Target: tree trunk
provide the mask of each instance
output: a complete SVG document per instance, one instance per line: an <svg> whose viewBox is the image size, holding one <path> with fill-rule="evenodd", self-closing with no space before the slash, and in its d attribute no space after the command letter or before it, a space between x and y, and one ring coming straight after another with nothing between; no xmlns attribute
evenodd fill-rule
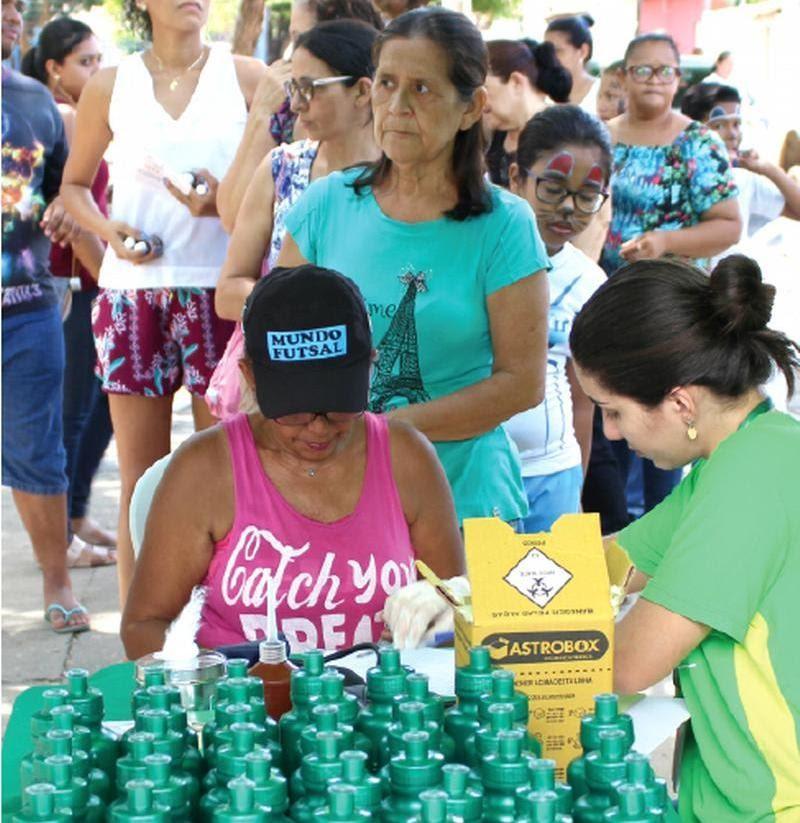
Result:
<svg viewBox="0 0 800 823"><path fill-rule="evenodd" d="M240 0L240 4L233 38L232 53L252 56L263 25L265 6L264 0Z"/></svg>

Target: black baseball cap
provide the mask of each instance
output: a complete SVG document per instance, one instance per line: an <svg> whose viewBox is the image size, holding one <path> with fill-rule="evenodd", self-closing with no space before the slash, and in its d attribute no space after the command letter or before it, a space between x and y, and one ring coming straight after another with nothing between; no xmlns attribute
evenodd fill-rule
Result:
<svg viewBox="0 0 800 823"><path fill-rule="evenodd" d="M258 282L245 303L242 320L246 352L251 362L255 379L258 407L267 419L305 412L361 412L367 408L372 346L371 326L363 298L354 281L333 270L306 264L293 268L278 267Z"/></svg>

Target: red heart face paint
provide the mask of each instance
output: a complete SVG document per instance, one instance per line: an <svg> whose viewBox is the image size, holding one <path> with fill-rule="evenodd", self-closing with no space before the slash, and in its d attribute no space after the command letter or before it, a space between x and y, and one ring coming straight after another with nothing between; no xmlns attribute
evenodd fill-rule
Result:
<svg viewBox="0 0 800 823"><path fill-rule="evenodd" d="M598 164L594 164L591 168L583 181L583 185L592 184L590 185L595 185L599 188L602 188L604 180L604 176L602 168Z"/></svg>
<svg viewBox="0 0 800 823"><path fill-rule="evenodd" d="M545 172L554 172L561 175L567 179L572 173L575 164L575 160L572 154L567 151L562 151L554 156L547 164L545 168Z"/></svg>

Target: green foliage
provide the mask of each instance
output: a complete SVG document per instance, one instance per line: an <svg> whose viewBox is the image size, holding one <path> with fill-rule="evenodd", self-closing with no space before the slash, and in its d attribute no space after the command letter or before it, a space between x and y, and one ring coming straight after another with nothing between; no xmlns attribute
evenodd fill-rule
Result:
<svg viewBox="0 0 800 823"><path fill-rule="evenodd" d="M511 18L518 17L520 13L521 0L472 0L472 9L477 14L489 18Z"/></svg>

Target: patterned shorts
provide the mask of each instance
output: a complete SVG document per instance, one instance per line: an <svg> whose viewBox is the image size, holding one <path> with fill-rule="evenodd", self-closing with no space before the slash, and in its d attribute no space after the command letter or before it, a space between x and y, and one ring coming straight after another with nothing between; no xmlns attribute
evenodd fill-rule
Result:
<svg viewBox="0 0 800 823"><path fill-rule="evenodd" d="M92 325L98 359L96 372L106 393L152 396L169 396L183 384L192 394L203 396L235 323L219 319L214 310L214 290L198 288L155 288L122 290L102 289L93 304Z"/></svg>

